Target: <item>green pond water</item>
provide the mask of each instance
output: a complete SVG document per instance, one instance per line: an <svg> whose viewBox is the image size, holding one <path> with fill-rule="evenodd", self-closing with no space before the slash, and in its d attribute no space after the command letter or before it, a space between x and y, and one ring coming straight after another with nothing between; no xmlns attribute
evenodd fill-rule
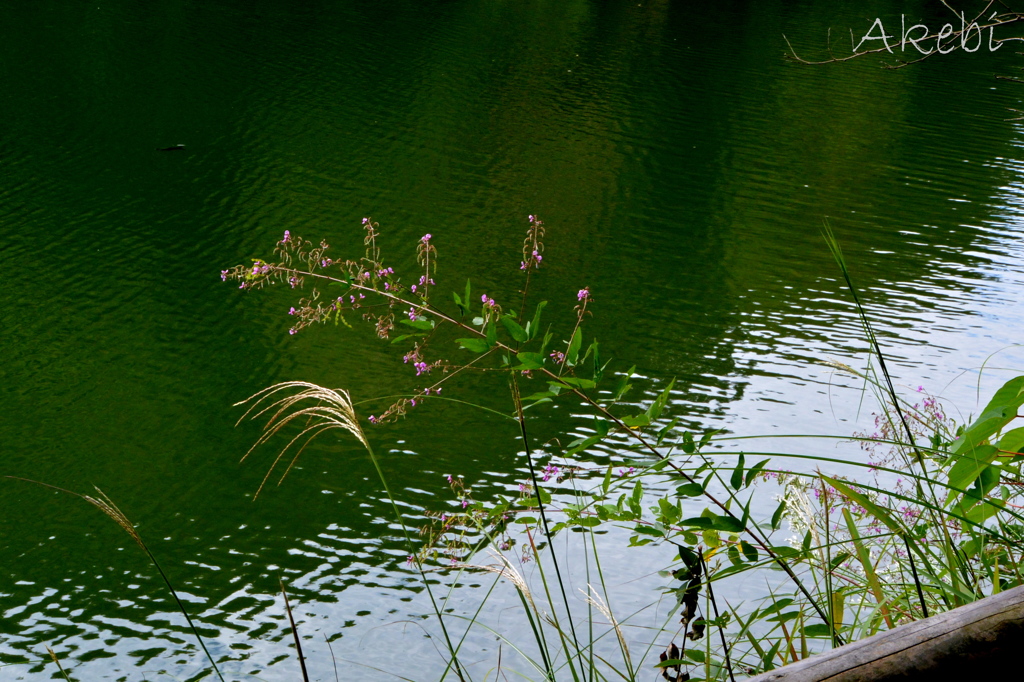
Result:
<svg viewBox="0 0 1024 682"><path fill-rule="evenodd" d="M328 637L344 679L395 679L366 665L426 681L443 671L419 580L404 568L406 549L370 462L352 440L326 438L307 449L285 483L252 500L274 452L269 448L238 464L260 432L231 405L273 382L300 379L351 390L364 416L423 384L395 350L364 328L319 327L288 335L294 291L243 292L220 281L220 269L270 254L284 231L330 242L335 257L361 256L363 216L380 221L385 256L408 280L414 278L415 242L429 231L439 251L438 285L461 289L466 278L500 302L517 300L521 242L531 213L548 226L544 266L531 286L551 322L570 315L579 289L589 285L596 301L588 328L618 372L635 363L641 379L630 400L643 404L675 377L669 413L691 429L725 428L736 434L849 434L871 422L857 383L820 364L829 357L863 367L866 343L821 233L824 218L834 227L899 382L940 394L966 414L1024 360L1020 349L1024 195L1021 124L1013 120L1024 86L999 79L1023 64L1012 47L942 56L900 71L882 70L876 57L819 68L786 60L784 35L806 56L824 59L830 27L838 55L849 53L849 29L862 36L878 16L896 33L901 14L939 29L951 16L938 2L431 1L427 2L57 2L0 4L0 340L0 472L87 493L97 485L121 507L164 565L229 679L298 679L277 580L288 581L314 679L335 679ZM52 679L58 672L44 652L51 645L77 680L198 679L206 663L158 577L126 533L86 503L27 483L0 482L0 680ZM514 424L455 403L436 403L368 433L411 522L455 504L444 476L463 475L478 498L516 489L526 470ZM641 576L623 541L611 543L605 563L623 605L648 602L671 552L652 556ZM534 425L545 459L587 429L574 405L538 409ZM473 375L448 393L507 413L511 405L500 378ZM514 638L527 636L514 595L498 595L493 626ZM485 633L470 639L477 679L494 666L499 643ZM485 581L471 577L447 604L457 611L473 607ZM613 443L586 456L596 465L623 460ZM860 456L829 442L830 455Z"/></svg>

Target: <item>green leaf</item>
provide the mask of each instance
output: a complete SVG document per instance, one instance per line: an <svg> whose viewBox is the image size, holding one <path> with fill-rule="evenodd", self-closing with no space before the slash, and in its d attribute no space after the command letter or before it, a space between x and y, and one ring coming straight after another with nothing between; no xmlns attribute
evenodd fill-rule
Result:
<svg viewBox="0 0 1024 682"><path fill-rule="evenodd" d="M566 457L571 456L588 448L602 439L602 435L596 434L584 439L578 439L569 444L569 449L565 454Z"/></svg>
<svg viewBox="0 0 1024 682"><path fill-rule="evenodd" d="M487 324L485 332L486 336L486 341L489 348L495 346L497 342L497 331L495 326L492 322Z"/></svg>
<svg viewBox="0 0 1024 682"><path fill-rule="evenodd" d="M732 533L739 533L744 531L744 526L739 519L729 516L716 516L713 518L711 527L712 529Z"/></svg>
<svg viewBox="0 0 1024 682"><path fill-rule="evenodd" d="M619 401L631 388L631 384L629 382L636 368L634 364L623 376L622 374L619 379L612 401L615 402Z"/></svg>
<svg viewBox="0 0 1024 682"><path fill-rule="evenodd" d="M602 378L604 366L601 365L599 359L599 345L596 340L592 343L593 357L593 370L592 374L595 382L599 382Z"/></svg>
<svg viewBox="0 0 1024 682"><path fill-rule="evenodd" d="M542 342L541 349L539 352L540 355L544 355L547 353L547 349L552 337L551 331L546 332Z"/></svg>
<svg viewBox="0 0 1024 682"><path fill-rule="evenodd" d="M653 667L658 668L665 668L686 665L689 663L682 659L666 659L668 660L656 662Z"/></svg>
<svg viewBox="0 0 1024 682"><path fill-rule="evenodd" d="M579 351L582 344L582 332L580 328L575 329L572 337L569 342L566 354L565 361L566 366L572 367L577 363Z"/></svg>
<svg viewBox="0 0 1024 682"><path fill-rule="evenodd" d="M462 338L455 341L463 348L475 353L483 353L490 349L487 344L483 339L473 338Z"/></svg>
<svg viewBox="0 0 1024 682"><path fill-rule="evenodd" d="M665 438L676 425L678 422L678 417L672 419L669 423L657 432L657 436L656 445L660 446Z"/></svg>
<svg viewBox="0 0 1024 682"><path fill-rule="evenodd" d="M832 629L828 624L822 623L815 623L804 627L802 629L804 636L812 638L825 637L832 637Z"/></svg>
<svg viewBox="0 0 1024 682"><path fill-rule="evenodd" d="M535 338L540 328L541 313L547 304L547 301L541 301L537 306L532 321L529 325L529 340Z"/></svg>
<svg viewBox="0 0 1024 682"><path fill-rule="evenodd" d="M650 421L646 414L641 414L630 417L623 418L622 421L627 427L634 428L638 428L649 425Z"/></svg>
<svg viewBox="0 0 1024 682"><path fill-rule="evenodd" d="M603 419L599 418L595 420L595 431L603 437L607 435L609 431L610 427L610 421Z"/></svg>
<svg viewBox="0 0 1024 682"><path fill-rule="evenodd" d="M518 342L523 343L528 340L528 334L519 323L510 316L501 317L501 321L504 325L514 340Z"/></svg>
<svg viewBox="0 0 1024 682"><path fill-rule="evenodd" d="M704 529L710 529L712 526L712 519L707 517L702 516L700 517L692 517L681 521L679 525Z"/></svg>
<svg viewBox="0 0 1024 682"><path fill-rule="evenodd" d="M684 432L683 437L683 442L681 447L686 454L693 454L696 450L696 446L694 442L692 434L689 432Z"/></svg>
<svg viewBox="0 0 1024 682"><path fill-rule="evenodd" d="M689 571L694 572L699 564L700 563L700 559L699 555L688 547L679 545L678 548L678 554L680 558Z"/></svg>
<svg viewBox="0 0 1024 682"><path fill-rule="evenodd" d="M1000 450L1011 453L1021 453L1024 449L1024 427L1006 432L999 442L998 447Z"/></svg>
<svg viewBox="0 0 1024 682"><path fill-rule="evenodd" d="M983 445L973 449L958 457L954 457L954 463L948 474L948 485L955 489L948 492L945 505L949 505L952 500L961 494L957 489L966 490L979 476L998 457L998 449L992 445Z"/></svg>
<svg viewBox="0 0 1024 682"><path fill-rule="evenodd" d="M464 302L457 293L453 291L452 293L454 301L459 309L460 314L464 316L470 314L470 310L468 304L468 300Z"/></svg>
<svg viewBox="0 0 1024 682"><path fill-rule="evenodd" d="M687 483L677 487L676 492L679 497L696 497L701 496L704 492L704 488L700 483L695 481L696 482Z"/></svg>
<svg viewBox="0 0 1024 682"><path fill-rule="evenodd" d="M649 407L646 412L647 415L651 421L653 421L659 418L668 400L670 392L676 380L673 378L662 392L658 396Z"/></svg>
<svg viewBox="0 0 1024 682"><path fill-rule="evenodd" d="M434 322L431 320L422 320L418 319L414 320L406 319L402 319L398 322L422 330L430 330L434 328Z"/></svg>
<svg viewBox="0 0 1024 682"><path fill-rule="evenodd" d="M471 299L471 286L470 279L467 278L465 289L464 299L463 300L466 307L466 313L469 314L469 307Z"/></svg>
<svg viewBox="0 0 1024 682"><path fill-rule="evenodd" d="M778 530L780 526L783 514L786 509L786 504L784 499L781 500L772 517L771 522L771 526L773 530Z"/></svg>
<svg viewBox="0 0 1024 682"><path fill-rule="evenodd" d="M516 369L527 369L531 370L540 369L544 363L544 356L538 353L522 352L516 355L517 359L523 364Z"/></svg>
<svg viewBox="0 0 1024 682"><path fill-rule="evenodd" d="M601 521L598 517L592 516L585 516L579 518L574 521L575 525L583 527L595 527L600 525Z"/></svg>
<svg viewBox="0 0 1024 682"><path fill-rule="evenodd" d="M421 332L419 333L413 333L401 335L391 339L390 343L395 344L409 338L422 337L428 334Z"/></svg>
<svg viewBox="0 0 1024 682"><path fill-rule="evenodd" d="M745 478L745 485L748 486L752 483L770 461L770 457L759 462L749 469Z"/></svg>
<svg viewBox="0 0 1024 682"><path fill-rule="evenodd" d="M969 452L980 445L987 439L1002 429L1017 416L1018 410L1024 403L1024 376L1018 376L1008 382L997 391L981 414L953 445L952 454L956 456Z"/></svg>
<svg viewBox="0 0 1024 682"><path fill-rule="evenodd" d="M875 503L864 494L855 490L842 481L825 476L821 478L844 494L857 502L891 530L895 533L902 534L904 530L903 526L897 521L885 510Z"/></svg>
<svg viewBox="0 0 1024 682"><path fill-rule="evenodd" d="M583 390L594 388L597 384L591 380L564 376L559 378L559 380L567 385Z"/></svg>
<svg viewBox="0 0 1024 682"><path fill-rule="evenodd" d="M744 454L740 452L737 465L731 476L730 483L734 490L740 490L743 484L744 462Z"/></svg>
<svg viewBox="0 0 1024 682"><path fill-rule="evenodd" d="M770 606L761 611L760 612L759 617L770 615L783 609L794 603L794 599L788 598L784 598L775 602Z"/></svg>
<svg viewBox="0 0 1024 682"><path fill-rule="evenodd" d="M740 542L741 550L749 562L757 562L759 557L757 549L746 541L744 540Z"/></svg>

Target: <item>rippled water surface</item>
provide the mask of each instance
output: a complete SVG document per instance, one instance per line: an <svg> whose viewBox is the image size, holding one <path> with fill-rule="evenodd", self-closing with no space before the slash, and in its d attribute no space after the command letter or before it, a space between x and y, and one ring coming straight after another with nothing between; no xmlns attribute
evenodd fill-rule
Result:
<svg viewBox="0 0 1024 682"><path fill-rule="evenodd" d="M238 464L259 433L232 404L276 381L299 379L350 389L366 415L420 385L396 352L365 329L315 328L288 335L292 291L242 292L220 281L220 269L269 253L284 230L327 241L339 257L361 256L363 215L380 221L383 248L398 271L413 268L415 241L430 231L439 251L438 285L460 288L466 278L499 301L516 301L525 216L536 212L548 225L544 266L532 289L553 321L570 313L578 289L589 285L596 299L590 328L618 372L636 363L643 403L675 377L670 411L691 428L726 428L737 434L848 434L870 423L871 399L822 360L865 365L864 335L821 234L824 219L834 228L898 380L910 389L922 385L966 414L1023 360L1020 349L1024 195L1021 124L1012 120L1023 86L995 79L1021 64L1012 49L951 55L895 72L878 68L877 59L811 68L784 59L784 33L803 54L823 58L828 28L838 37L908 12L937 27L947 20L939 3L626 2L103 2L0 5L0 269L1 275L0 472L87 493L96 485L120 506L158 557L230 679L297 679L278 580L288 581L314 679L335 679L328 638L343 679L395 679L369 665L417 679L437 679L443 669L421 584L403 565L407 551L371 464L353 442L328 438L308 449L283 485L252 498L274 453L267 449ZM80 499L10 480L0 485L0 678L41 680L55 674L46 645L82 680L197 679L205 669L202 655L152 566L123 531ZM426 405L407 420L368 431L409 520L454 503L443 476L461 473L479 498L515 489L525 470L514 424L453 402ZM606 569L623 602L649 600L658 576L637 575L621 541L606 554ZM586 428L566 405L538 410L534 428L548 455ZM508 412L502 383L484 375L463 382L458 397ZM489 618L501 631L526 633L514 596L498 594ZM468 642L478 679L495 664L499 644L483 632ZM465 613L489 582L475 575L445 605ZM848 449L773 441L764 447L827 448L839 458L858 456ZM612 445L591 455L602 465L623 457Z"/></svg>

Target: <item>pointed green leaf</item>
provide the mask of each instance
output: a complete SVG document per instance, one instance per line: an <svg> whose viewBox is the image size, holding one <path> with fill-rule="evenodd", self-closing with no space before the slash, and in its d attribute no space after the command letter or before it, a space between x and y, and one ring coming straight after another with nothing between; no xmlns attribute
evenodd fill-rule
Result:
<svg viewBox="0 0 1024 682"><path fill-rule="evenodd" d="M825 476L821 478L844 494L857 502L891 530L895 533L902 534L904 530L903 526L891 516L888 512L872 501L869 497L862 493L853 489L845 482Z"/></svg>
<svg viewBox="0 0 1024 682"><path fill-rule="evenodd" d="M740 452L737 465L733 471L730 480L730 484L734 490L740 490L743 484L744 462L744 454Z"/></svg>
<svg viewBox="0 0 1024 682"><path fill-rule="evenodd" d="M516 355L517 359L522 363L521 366L515 369L530 369L528 370L540 369L544 363L544 356L538 353L521 352Z"/></svg>
<svg viewBox="0 0 1024 682"><path fill-rule="evenodd" d="M528 341L528 334L518 322L508 315L500 319L514 340L521 343Z"/></svg>
<svg viewBox="0 0 1024 682"><path fill-rule="evenodd" d="M565 364L570 367L575 366L577 362L579 353L582 343L582 329L576 328L570 341L566 353Z"/></svg>
<svg viewBox="0 0 1024 682"><path fill-rule="evenodd" d="M434 328L434 323L432 320L420 319L413 320L407 319L401 319L399 322L417 329L424 330L430 330Z"/></svg>
<svg viewBox="0 0 1024 682"><path fill-rule="evenodd" d="M535 338L540 328L541 313L547 304L547 301L541 301L536 308L534 316L529 326L529 339Z"/></svg>
<svg viewBox="0 0 1024 682"><path fill-rule="evenodd" d="M998 456L998 449L992 445L983 445L975 448L958 457L955 457L955 462L949 471L948 478L948 485L953 489L948 492L945 505L949 505L952 500L961 494L957 489L966 490L978 477Z"/></svg>
<svg viewBox="0 0 1024 682"><path fill-rule="evenodd" d="M659 418L668 400L670 392L676 380L673 378L666 387L653 402L646 412L651 421L653 421Z"/></svg>
<svg viewBox="0 0 1024 682"><path fill-rule="evenodd" d="M485 353L489 348L487 344L483 339L475 338L463 338L456 341L463 348L475 353Z"/></svg>
<svg viewBox="0 0 1024 682"><path fill-rule="evenodd" d="M1003 428L1016 417L1018 410L1024 403L1024 375L1012 379L999 389L981 414L954 444L952 451L952 455L961 455L981 445L984 441Z"/></svg>

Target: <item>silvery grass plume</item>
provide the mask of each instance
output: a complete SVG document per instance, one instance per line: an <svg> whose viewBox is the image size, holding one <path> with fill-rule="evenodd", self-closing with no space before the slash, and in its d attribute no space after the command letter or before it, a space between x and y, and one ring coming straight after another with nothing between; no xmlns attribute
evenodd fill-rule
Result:
<svg viewBox="0 0 1024 682"><path fill-rule="evenodd" d="M168 577L152 552L142 539L135 526L108 496L96 486L97 497L95 497L31 479L2 474L1 479L18 480L77 497L92 505L119 525L136 543L145 553L162 578L197 639L201 647L219 679L224 682L224 678L198 630ZM51 650L50 655L61 670L66 679L70 679L59 663L55 654Z"/></svg>
<svg viewBox="0 0 1024 682"><path fill-rule="evenodd" d="M617 638L626 663L631 671L633 666L628 644L623 632L620 624L612 613L610 608L604 600L603 600L594 586L588 583L586 592L580 587L580 591L584 596L587 603L595 607L609 621L613 628Z"/></svg>
<svg viewBox="0 0 1024 682"><path fill-rule="evenodd" d="M532 593L524 577L516 570L507 557L494 551L488 551L492 558L499 560L501 563L483 565L479 564L461 564L460 568L467 569L480 570L493 573L505 578L513 584L536 614L542 616L533 598Z"/></svg>
<svg viewBox="0 0 1024 682"><path fill-rule="evenodd" d="M241 459L242 462L258 447L272 438L280 431L295 420L305 421L302 430L289 441L277 455L255 494L254 499L258 496L273 472L284 456L293 446L302 441L278 482L282 482L310 442L323 432L332 429L341 429L353 435L369 452L370 446L359 424L349 394L341 389L329 389L308 382L290 381L273 385L260 391L234 406L252 404L236 425L249 418L254 420L266 414L271 413L261 436Z"/></svg>

